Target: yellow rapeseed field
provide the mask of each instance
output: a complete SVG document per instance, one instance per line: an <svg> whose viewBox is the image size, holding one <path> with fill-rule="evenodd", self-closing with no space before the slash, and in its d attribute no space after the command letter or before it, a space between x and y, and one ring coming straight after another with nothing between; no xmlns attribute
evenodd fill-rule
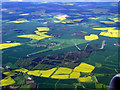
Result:
<svg viewBox="0 0 120 90"><path fill-rule="evenodd" d="M53 74L70 74L72 71L72 69L63 67L62 67L58 68L58 70Z"/></svg>
<svg viewBox="0 0 120 90"><path fill-rule="evenodd" d="M87 19L94 19L95 20L100 18L91 18L93 17Z"/></svg>
<svg viewBox="0 0 120 90"><path fill-rule="evenodd" d="M91 77L92 76L87 76L89 77L81 77L77 80L80 82L92 82L93 81Z"/></svg>
<svg viewBox="0 0 120 90"><path fill-rule="evenodd" d="M53 69L46 70L42 70L40 71L41 75L41 77L48 77L58 68L51 68Z"/></svg>
<svg viewBox="0 0 120 90"><path fill-rule="evenodd" d="M16 36L19 37L28 38L32 39L39 40L50 37L53 37L51 36L44 34L48 32L39 32L42 31L49 31L49 28L47 27L37 27L38 31L37 30L33 32L37 33L35 34L22 35Z"/></svg>
<svg viewBox="0 0 120 90"><path fill-rule="evenodd" d="M51 78L58 79L69 79L69 75L52 75Z"/></svg>
<svg viewBox="0 0 120 90"><path fill-rule="evenodd" d="M32 71L28 71L27 74L29 75L40 76L41 75L40 70L34 70Z"/></svg>
<svg viewBox="0 0 120 90"><path fill-rule="evenodd" d="M70 75L71 80L72 79L76 79L80 77L80 72L75 72L73 71Z"/></svg>
<svg viewBox="0 0 120 90"><path fill-rule="evenodd" d="M34 31L37 35L42 36L46 35L44 34L48 32L44 32Z"/></svg>
<svg viewBox="0 0 120 90"><path fill-rule="evenodd" d="M58 68L51 68L53 69L45 70L38 70L28 71L27 74L37 76L44 77L48 77Z"/></svg>
<svg viewBox="0 0 120 90"><path fill-rule="evenodd" d="M108 30L108 32L113 32L120 33L120 30Z"/></svg>
<svg viewBox="0 0 120 90"><path fill-rule="evenodd" d="M14 75L18 73L13 72L5 72L2 74L5 74L7 76L16 76Z"/></svg>
<svg viewBox="0 0 120 90"><path fill-rule="evenodd" d="M120 20L117 18L109 18L109 19L114 21L115 22L120 22Z"/></svg>
<svg viewBox="0 0 120 90"><path fill-rule="evenodd" d="M66 24L66 22L64 21L60 22Z"/></svg>
<svg viewBox="0 0 120 90"><path fill-rule="evenodd" d="M2 43L4 44L0 44L0 49L4 49L17 46L22 44L18 43Z"/></svg>
<svg viewBox="0 0 120 90"><path fill-rule="evenodd" d="M85 36L85 40L94 40L99 39L98 35L92 34L89 36Z"/></svg>
<svg viewBox="0 0 120 90"><path fill-rule="evenodd" d="M117 27L106 27L104 28L94 28L92 29L99 30L112 30L116 28Z"/></svg>
<svg viewBox="0 0 120 90"><path fill-rule="evenodd" d="M73 19L73 21L82 21L84 19Z"/></svg>
<svg viewBox="0 0 120 90"><path fill-rule="evenodd" d="M54 20L55 23L60 23L61 21Z"/></svg>
<svg viewBox="0 0 120 90"><path fill-rule="evenodd" d="M2 73L8 76L1 80L2 83L1 86L5 86L10 85L15 83L15 81L9 76L13 76L18 73L15 72L17 72L28 73L26 74L35 76L44 77L58 79L78 79L79 82L92 82L92 80L90 76L86 77L80 77L80 72L91 73L94 69L95 67L86 63L81 63L81 64L73 69L68 68L64 67L60 67L57 69L58 68L54 68L47 70L36 70L30 71L24 68L14 70L10 72L4 72Z"/></svg>
<svg viewBox="0 0 120 90"><path fill-rule="evenodd" d="M18 19L14 21L10 21L7 23L19 23L30 22L28 20L24 19Z"/></svg>
<svg viewBox="0 0 120 90"><path fill-rule="evenodd" d="M6 77L0 81L1 85L0 83L0 86L5 86L10 85L15 83L14 79L12 79L12 78L8 76L9 77Z"/></svg>
<svg viewBox="0 0 120 90"><path fill-rule="evenodd" d="M65 20L66 20L66 17L60 17L54 16L54 18L56 18L60 20L60 21Z"/></svg>
<svg viewBox="0 0 120 90"><path fill-rule="evenodd" d="M109 37L113 37L120 38L120 33L114 32L101 32L100 35Z"/></svg>
<svg viewBox="0 0 120 90"><path fill-rule="evenodd" d="M81 63L80 65L74 68L74 71L83 72L87 73L91 73L94 69L95 67L86 63Z"/></svg>
<svg viewBox="0 0 120 90"><path fill-rule="evenodd" d="M99 21L106 24L115 24L115 22L109 21Z"/></svg>
<svg viewBox="0 0 120 90"><path fill-rule="evenodd" d="M15 71L24 73L28 72L28 70L24 68L19 69L13 70Z"/></svg>
<svg viewBox="0 0 120 90"><path fill-rule="evenodd" d="M99 35L110 37L114 37L119 38L120 36L120 31L119 30L115 30L116 27L107 27L103 28L94 28L92 29L99 30L107 30L107 32L101 32Z"/></svg>
<svg viewBox="0 0 120 90"><path fill-rule="evenodd" d="M47 27L37 27L38 31L48 31L51 30Z"/></svg>
<svg viewBox="0 0 120 90"><path fill-rule="evenodd" d="M39 36L34 34L31 34L27 35L20 35L16 37L20 37L27 38L39 40L49 37L50 37L52 36L45 35Z"/></svg>

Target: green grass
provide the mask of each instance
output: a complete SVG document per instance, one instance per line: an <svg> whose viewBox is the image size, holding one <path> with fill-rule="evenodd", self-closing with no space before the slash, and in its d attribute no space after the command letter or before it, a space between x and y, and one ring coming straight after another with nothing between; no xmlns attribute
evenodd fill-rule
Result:
<svg viewBox="0 0 120 90"><path fill-rule="evenodd" d="M71 40L67 39L52 39L54 40L44 42L44 43L48 42L47 43L55 42L59 44L58 46L54 46L50 48L49 48L39 51L32 53L31 53L26 56L28 56L40 53L45 52L51 50L57 50L69 47L74 46L74 44L79 45L77 44L81 44L89 42L90 41L87 41L83 39L69 39Z"/></svg>
<svg viewBox="0 0 120 90"><path fill-rule="evenodd" d="M31 85L23 85L19 88L22 89L20 88L28 89L29 90Z"/></svg>
<svg viewBox="0 0 120 90"><path fill-rule="evenodd" d="M96 85L96 89L108 90L109 87L106 85L99 83L94 84Z"/></svg>

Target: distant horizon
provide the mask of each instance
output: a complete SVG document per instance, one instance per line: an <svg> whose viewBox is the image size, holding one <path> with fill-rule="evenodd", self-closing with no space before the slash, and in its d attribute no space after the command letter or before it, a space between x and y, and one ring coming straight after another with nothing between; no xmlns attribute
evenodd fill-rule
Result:
<svg viewBox="0 0 120 90"><path fill-rule="evenodd" d="M36 2L36 3L57 3L57 2L37 2L37 1L33 2L34 3ZM107 3L107 2L83 2L83 3ZM75 3L75 2L62 2L62 3ZM119 3L119 2L108 2L108 3ZM2 1L2 2L6 2L7 3L7 2L11 2L11 1ZM20 2L20 3L24 3L24 2ZM13 3L15 3L15 1ZM18 3L18 1L16 1ZM26 1L26 2L28 2ZM31 2L32 3L32 2ZM59 3L59 2L58 2ZM76 2L77 3L77 2ZM82 3L82 2L81 3Z"/></svg>
<svg viewBox="0 0 120 90"><path fill-rule="evenodd" d="M86 0L88 1L84 0L68 0L70 1L66 0L2 0L2 2L119 2L119 0L104 0L106 1L102 0Z"/></svg>

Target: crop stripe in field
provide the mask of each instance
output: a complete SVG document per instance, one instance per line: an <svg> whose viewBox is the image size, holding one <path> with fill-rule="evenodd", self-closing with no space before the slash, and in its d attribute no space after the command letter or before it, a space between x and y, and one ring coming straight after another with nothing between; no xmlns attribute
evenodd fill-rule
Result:
<svg viewBox="0 0 120 90"><path fill-rule="evenodd" d="M115 72L119 73L116 68L115 71Z"/></svg>
<svg viewBox="0 0 120 90"><path fill-rule="evenodd" d="M105 60L106 61L110 58L116 55L116 53L112 55L107 57Z"/></svg>
<svg viewBox="0 0 120 90"><path fill-rule="evenodd" d="M106 64L103 65L110 66L117 67L119 66L114 65Z"/></svg>
<svg viewBox="0 0 120 90"><path fill-rule="evenodd" d="M115 68L103 67L111 70L112 70L116 69Z"/></svg>
<svg viewBox="0 0 120 90"><path fill-rule="evenodd" d="M116 65L118 65L118 63L111 61L106 61L106 62Z"/></svg>
<svg viewBox="0 0 120 90"><path fill-rule="evenodd" d="M55 90L56 90L56 86L57 84L60 80L60 78L55 84Z"/></svg>

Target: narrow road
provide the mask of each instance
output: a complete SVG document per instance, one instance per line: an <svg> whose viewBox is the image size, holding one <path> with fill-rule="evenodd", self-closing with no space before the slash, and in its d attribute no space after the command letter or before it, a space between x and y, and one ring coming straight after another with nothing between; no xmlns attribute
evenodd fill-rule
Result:
<svg viewBox="0 0 120 90"><path fill-rule="evenodd" d="M98 82L98 81L95 75L94 77L96 81L97 84Z"/></svg>
<svg viewBox="0 0 120 90"><path fill-rule="evenodd" d="M107 41L103 40L102 43L102 45L100 49L103 49L106 44L104 43Z"/></svg>
<svg viewBox="0 0 120 90"><path fill-rule="evenodd" d="M80 50L82 50L77 46L76 42L75 44L73 40L71 40L74 44L77 49Z"/></svg>

